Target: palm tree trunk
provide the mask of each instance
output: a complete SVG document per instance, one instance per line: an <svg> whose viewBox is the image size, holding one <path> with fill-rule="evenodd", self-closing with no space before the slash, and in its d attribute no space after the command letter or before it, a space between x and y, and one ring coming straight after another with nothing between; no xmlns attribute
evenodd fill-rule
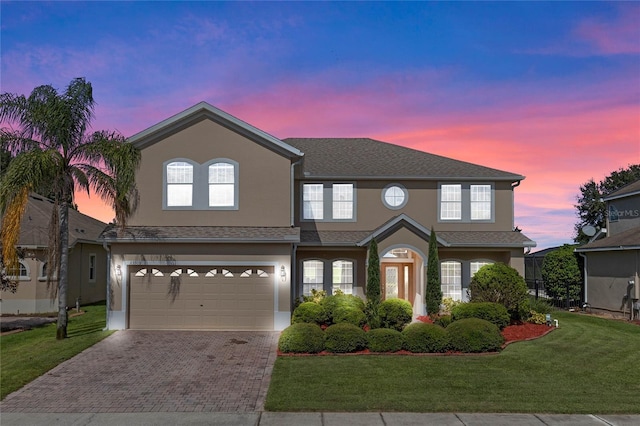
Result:
<svg viewBox="0 0 640 426"><path fill-rule="evenodd" d="M60 266L58 286L58 315L56 339L60 340L67 337L67 325L68 321L67 308L68 261L69 252L68 247L69 234L68 229L69 221L68 223L69 210L68 203L64 199L59 207L60 211L59 217L60 225L60 245L58 249L60 250Z"/></svg>

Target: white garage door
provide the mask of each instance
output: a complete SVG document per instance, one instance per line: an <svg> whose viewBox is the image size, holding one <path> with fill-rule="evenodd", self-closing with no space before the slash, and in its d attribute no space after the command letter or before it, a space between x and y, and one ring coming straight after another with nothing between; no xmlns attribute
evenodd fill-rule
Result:
<svg viewBox="0 0 640 426"><path fill-rule="evenodd" d="M274 330L274 286L273 267L263 266L177 266L129 266L129 329L195 329L218 330Z"/></svg>

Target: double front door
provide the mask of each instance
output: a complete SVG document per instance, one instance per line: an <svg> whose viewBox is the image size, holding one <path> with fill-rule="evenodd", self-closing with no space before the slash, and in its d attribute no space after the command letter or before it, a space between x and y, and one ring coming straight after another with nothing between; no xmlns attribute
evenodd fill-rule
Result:
<svg viewBox="0 0 640 426"><path fill-rule="evenodd" d="M407 300L413 305L415 294L415 282L413 272L413 264L409 263L382 263L381 270L381 282L383 299L398 298Z"/></svg>

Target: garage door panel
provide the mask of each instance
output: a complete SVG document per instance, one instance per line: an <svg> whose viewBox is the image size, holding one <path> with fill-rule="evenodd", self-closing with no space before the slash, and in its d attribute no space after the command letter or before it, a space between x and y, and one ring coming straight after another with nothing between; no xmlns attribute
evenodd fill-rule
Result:
<svg viewBox="0 0 640 426"><path fill-rule="evenodd" d="M132 267L129 288L130 293L129 328L136 329L196 329L229 330L273 330L274 294L273 267L229 266L216 267L198 266L173 266L150 268ZM136 276L142 269L147 273L143 276Z"/></svg>

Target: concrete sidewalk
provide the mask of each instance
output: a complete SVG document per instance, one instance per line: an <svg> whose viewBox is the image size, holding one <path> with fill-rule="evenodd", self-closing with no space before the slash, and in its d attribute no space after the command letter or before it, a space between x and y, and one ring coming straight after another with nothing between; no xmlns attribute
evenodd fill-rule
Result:
<svg viewBox="0 0 640 426"><path fill-rule="evenodd" d="M478 413L290 413L268 412L236 413L220 413L155 412L151 413L0 413L0 425L5 426L56 426L60 425L93 426L133 425L140 426L175 425L242 426L417 426L421 425L448 426L579 426L640 426L640 415L589 415L533 414L500 413L496 414Z"/></svg>

